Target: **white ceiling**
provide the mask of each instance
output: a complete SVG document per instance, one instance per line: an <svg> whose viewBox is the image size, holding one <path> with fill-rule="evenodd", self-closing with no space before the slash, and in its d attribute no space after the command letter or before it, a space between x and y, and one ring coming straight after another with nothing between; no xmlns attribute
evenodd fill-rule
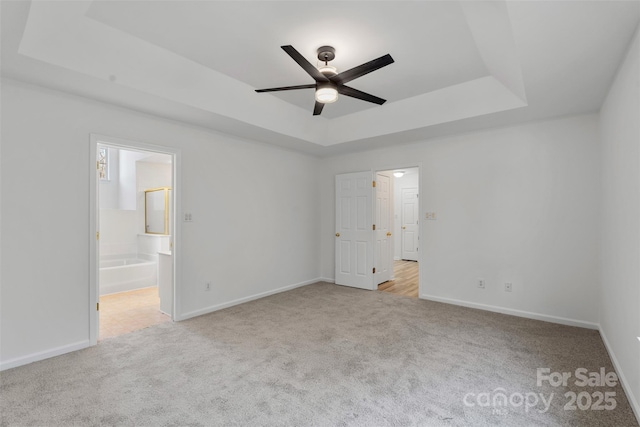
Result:
<svg viewBox="0 0 640 427"><path fill-rule="evenodd" d="M245 137L318 155L324 155L409 142L440 135L545 118L598 110L639 21L639 1L470 1L339 1L146 1L2 2L2 75ZM314 65L316 48L328 44L336 47L336 58L332 63L340 72L388 53L395 59L395 63L351 82L350 86L389 100L383 107L342 96L337 103L326 106L321 116L312 117L313 90L257 94L254 89L312 83L312 79L279 47L290 43Z"/></svg>
<svg viewBox="0 0 640 427"><path fill-rule="evenodd" d="M379 2L365 6L357 2L289 2L277 10L268 2L195 2L186 7L182 2L127 2L102 1L91 4L86 16L182 56L256 88L273 87L313 83L313 79L278 46L292 44L313 64L317 65L318 34L323 34L321 43L337 47L337 58L330 63L343 71L393 51L397 63L391 67L353 81L353 86L378 95L392 102L489 75L479 54L460 5L456 2L413 2L405 3ZM324 117L333 118L376 106L346 97L339 104L328 106L323 112ZM271 94L309 111L314 104L312 89L302 91ZM390 21L402 29L389 37L386 28ZM340 11L334 16L309 22L309 17L322 16L333 10ZM417 46L429 56L412 51ZM179 21L189 25L175 25L178 16ZM224 17L213 21L212 17Z"/></svg>

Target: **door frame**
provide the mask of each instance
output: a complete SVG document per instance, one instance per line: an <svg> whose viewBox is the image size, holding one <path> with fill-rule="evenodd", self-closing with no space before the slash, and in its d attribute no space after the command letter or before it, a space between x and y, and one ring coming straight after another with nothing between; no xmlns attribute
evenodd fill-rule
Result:
<svg viewBox="0 0 640 427"><path fill-rule="evenodd" d="M172 321L179 319L180 297L179 288L180 284L177 278L181 277L182 262L181 257L181 223L178 219L182 215L180 199L181 195L181 150L176 148L149 144L136 141L92 133L90 137L89 162L89 278L89 340L91 346L96 345L99 334L99 315L97 307L99 300L99 246L96 233L99 233L99 184L96 171L97 148L99 144L125 149L150 151L170 155L172 159L172 182L173 200L171 208L171 214L172 218L170 228L172 230L173 294Z"/></svg>
<svg viewBox="0 0 640 427"><path fill-rule="evenodd" d="M373 177L377 176L377 173L381 172L398 170L414 168L418 168L418 194L422 193L421 192L423 177L422 162L411 165L395 166L389 166L385 165L376 167L373 170ZM418 254L419 273L418 278L418 298L422 300L422 295L426 295L426 287L424 275L426 261L424 258L424 251L420 251ZM426 241L424 235L426 227L422 226L422 212L424 212L424 197L418 197L418 211L419 209L418 232L419 239L422 243ZM377 285L371 289L377 290ZM375 250L374 252L374 266L375 264ZM371 283L375 282L374 278ZM374 187L371 191L375 191Z"/></svg>

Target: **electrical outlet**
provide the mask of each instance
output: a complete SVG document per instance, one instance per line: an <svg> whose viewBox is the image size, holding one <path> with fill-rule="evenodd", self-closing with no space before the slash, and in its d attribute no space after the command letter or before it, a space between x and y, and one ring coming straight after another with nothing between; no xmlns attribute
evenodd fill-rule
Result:
<svg viewBox="0 0 640 427"><path fill-rule="evenodd" d="M191 222L193 221L192 214L193 213L187 212L185 213L184 214L184 222Z"/></svg>
<svg viewBox="0 0 640 427"><path fill-rule="evenodd" d="M504 286L505 288L505 292L512 292L512 283L510 282L505 282Z"/></svg>
<svg viewBox="0 0 640 427"><path fill-rule="evenodd" d="M210 291L211 289L211 284L212 283L209 282L205 283L204 288L205 291Z"/></svg>
<svg viewBox="0 0 640 427"><path fill-rule="evenodd" d="M485 289L485 283L484 279L478 279L477 286L477 287L481 289Z"/></svg>

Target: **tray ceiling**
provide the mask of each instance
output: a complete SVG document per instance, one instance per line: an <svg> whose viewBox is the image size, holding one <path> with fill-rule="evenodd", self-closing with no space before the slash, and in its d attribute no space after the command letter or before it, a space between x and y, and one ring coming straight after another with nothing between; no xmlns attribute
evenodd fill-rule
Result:
<svg viewBox="0 0 640 427"><path fill-rule="evenodd" d="M149 1L2 2L3 76L64 90L238 135L321 155L411 141L441 134L540 118L598 110L639 20L640 5L636 2L485 2L431 1L389 2ZM336 59L331 63L342 71L390 52L396 63L350 82L351 86L389 100L382 107L342 96L337 103L326 106L321 117L312 117L313 89L263 95L253 92L257 88L312 83L311 78L279 48L290 43L315 65L315 50L326 43L336 48Z"/></svg>

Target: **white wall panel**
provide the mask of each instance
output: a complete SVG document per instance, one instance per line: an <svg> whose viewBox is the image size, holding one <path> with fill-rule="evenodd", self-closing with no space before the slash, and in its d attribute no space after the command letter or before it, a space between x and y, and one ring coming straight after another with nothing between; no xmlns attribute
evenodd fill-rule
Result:
<svg viewBox="0 0 640 427"><path fill-rule="evenodd" d="M102 134L182 150L182 210L193 213L193 222L184 223L182 229L182 274L177 283L181 304L178 315L201 312L319 278L319 248L317 244L320 229L317 166L315 158L138 113L125 109L5 79L2 83L2 225L1 362L25 360L34 355L75 349L87 342L89 331L89 174L93 163L89 157L90 133ZM211 281L212 289L205 293L203 283ZM53 179L55 187L46 185Z"/></svg>
<svg viewBox="0 0 640 427"><path fill-rule="evenodd" d="M436 212L436 220L424 220L425 212L420 212L421 233L419 256L421 275L425 285L421 291L426 296L570 320L585 325L595 325L598 321L599 252L599 208L600 168L597 115L585 115L532 123L432 140L425 142L322 159L322 232L323 277L333 277L334 175L362 170L386 170L420 164L421 168L419 191L424 210ZM486 289L480 291L475 284L478 278L486 279ZM513 291L507 294L503 288L506 281L513 282Z"/></svg>
<svg viewBox="0 0 640 427"><path fill-rule="evenodd" d="M602 143L603 180L602 194L602 277L600 318L601 330L619 370L628 386L627 392L637 415L640 419L640 342L637 338L640 334L640 70L639 62L640 38L637 32L634 40L611 88L600 114L600 124Z"/></svg>

